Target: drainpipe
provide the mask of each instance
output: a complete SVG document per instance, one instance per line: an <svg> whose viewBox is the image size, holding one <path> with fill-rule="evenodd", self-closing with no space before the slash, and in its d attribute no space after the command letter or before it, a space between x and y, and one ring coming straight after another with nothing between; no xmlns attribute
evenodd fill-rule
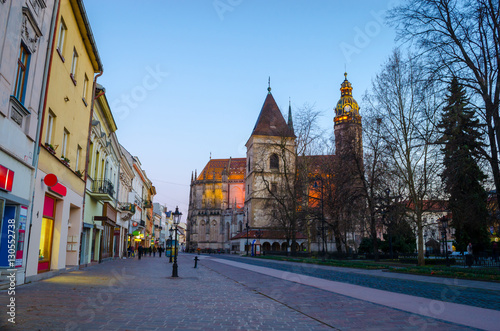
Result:
<svg viewBox="0 0 500 331"><path fill-rule="evenodd" d="M42 82L42 86L40 94L40 100L38 110L38 114L36 136L34 145L32 166L34 167L33 181L31 185L32 197L30 205L30 214L28 238L25 240L27 243L25 256L26 256L24 272L24 278L26 278L31 230L33 219L33 207L35 195L35 190L37 171L41 142L42 127L43 127L48 90L47 88L49 83L52 60L54 52L54 39L56 32L56 25L59 14L60 4L60 0L55 0L53 10L50 28L50 33L47 47L47 51Z"/></svg>
<svg viewBox="0 0 500 331"><path fill-rule="evenodd" d="M102 67L101 70L94 76L92 90L92 95L90 111L88 134L85 163L84 176L85 188L84 188L82 208L82 222L80 230L80 245L83 238L83 231L84 215L85 207L86 187L88 172L89 153L91 136L92 121L95 101L99 95L95 97L96 82L97 78L103 74ZM79 265L81 265L80 256L81 258L81 251L79 257ZM92 256L91 259L92 261Z"/></svg>

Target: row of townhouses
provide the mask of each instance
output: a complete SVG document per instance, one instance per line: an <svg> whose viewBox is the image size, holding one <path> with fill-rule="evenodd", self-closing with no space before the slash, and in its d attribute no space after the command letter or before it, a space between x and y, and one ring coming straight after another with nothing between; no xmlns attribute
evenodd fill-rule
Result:
<svg viewBox="0 0 500 331"><path fill-rule="evenodd" d="M0 271L0 282L15 269L17 285L48 277L62 271L125 256L129 245L136 246L165 245L165 236L172 217L167 217L166 206L151 203L156 192L137 158L128 152L119 142L116 135L117 127L106 96L106 89L97 82L103 71L103 67L82 0L0 0Z"/></svg>

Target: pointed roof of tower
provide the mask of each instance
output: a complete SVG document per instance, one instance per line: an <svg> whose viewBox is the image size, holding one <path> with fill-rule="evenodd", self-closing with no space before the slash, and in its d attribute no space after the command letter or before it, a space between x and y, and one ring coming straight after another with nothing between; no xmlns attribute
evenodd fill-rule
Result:
<svg viewBox="0 0 500 331"><path fill-rule="evenodd" d="M268 93L265 100L258 118L252 133L252 135L274 136L281 137L291 137L295 138L294 132L290 129L274 99L272 95L269 86Z"/></svg>
<svg viewBox="0 0 500 331"><path fill-rule="evenodd" d="M288 121L288 126L292 133L294 133L293 121L292 117L291 104L291 100L289 100L289 104Z"/></svg>

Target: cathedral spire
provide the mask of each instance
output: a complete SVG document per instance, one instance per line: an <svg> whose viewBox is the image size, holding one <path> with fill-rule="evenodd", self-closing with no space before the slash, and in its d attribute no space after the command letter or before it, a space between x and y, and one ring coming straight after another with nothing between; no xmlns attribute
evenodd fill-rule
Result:
<svg viewBox="0 0 500 331"><path fill-rule="evenodd" d="M292 133L294 132L293 121L292 116L291 105L291 101L289 97L289 104L288 121L288 126Z"/></svg>

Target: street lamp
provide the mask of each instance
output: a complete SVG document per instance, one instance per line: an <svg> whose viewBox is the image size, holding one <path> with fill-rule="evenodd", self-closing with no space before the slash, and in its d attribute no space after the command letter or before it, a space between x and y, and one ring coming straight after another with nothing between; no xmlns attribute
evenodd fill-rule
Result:
<svg viewBox="0 0 500 331"><path fill-rule="evenodd" d="M170 233L169 238L169 263L170 263L174 262L172 260L172 241L173 237L172 237L174 229L171 227L169 230Z"/></svg>
<svg viewBox="0 0 500 331"><path fill-rule="evenodd" d="M176 207L175 211L173 214L173 220L175 227L175 249L174 262L172 272L172 277L178 277L178 273L177 256L177 237L178 227L182 213L179 212L178 207Z"/></svg>
<svg viewBox="0 0 500 331"><path fill-rule="evenodd" d="M442 230L443 242L445 247L446 261L446 266L449 267L450 265L448 256L447 243L447 234L448 220L447 216L443 216L440 220L442 222L442 226L443 232Z"/></svg>

